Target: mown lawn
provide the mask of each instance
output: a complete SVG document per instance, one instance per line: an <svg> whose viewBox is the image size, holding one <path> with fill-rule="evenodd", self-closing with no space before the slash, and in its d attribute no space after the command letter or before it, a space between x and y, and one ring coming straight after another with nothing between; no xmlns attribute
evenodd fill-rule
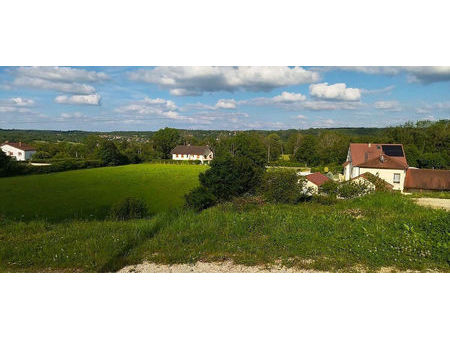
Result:
<svg viewBox="0 0 450 338"><path fill-rule="evenodd" d="M147 201L151 211L155 213L181 206L184 202L184 195L197 185L199 173L207 169L207 166L193 165L151 164L139 164L116 167L77 170L58 173L12 177L0 179L0 214L9 219L22 220L43 220L56 221L68 219L103 219L113 203L126 197L140 197Z"/></svg>
<svg viewBox="0 0 450 338"><path fill-rule="evenodd" d="M443 210L430 209L415 205L411 200L398 194L378 193L353 200L341 201L335 205L323 205L315 203L304 203L297 205L251 205L227 203L198 213L181 209L160 213L150 219L126 222L86 221L52 224L46 222L12 223L4 221L0 226L0 271L115 271L125 265L138 263L146 260L158 263L192 263L198 261L213 261L232 260L237 263L250 265L280 263L284 265L326 271L376 271L383 267L392 267L400 271L409 270L450 272L449 242L450 238L450 213Z"/></svg>

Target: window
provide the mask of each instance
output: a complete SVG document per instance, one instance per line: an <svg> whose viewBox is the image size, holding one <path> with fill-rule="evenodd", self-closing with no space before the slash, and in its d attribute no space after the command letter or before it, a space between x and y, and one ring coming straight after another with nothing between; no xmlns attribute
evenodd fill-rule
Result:
<svg viewBox="0 0 450 338"><path fill-rule="evenodd" d="M393 183L400 183L400 174L398 173L394 173Z"/></svg>

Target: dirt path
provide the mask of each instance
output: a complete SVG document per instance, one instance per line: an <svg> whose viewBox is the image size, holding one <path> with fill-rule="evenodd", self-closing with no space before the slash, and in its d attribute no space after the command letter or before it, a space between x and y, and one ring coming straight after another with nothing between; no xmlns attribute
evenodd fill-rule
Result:
<svg viewBox="0 0 450 338"><path fill-rule="evenodd" d="M426 206L434 208L443 208L447 210L448 211L450 211L450 199L427 198L418 198L414 201L418 204L422 206Z"/></svg>
<svg viewBox="0 0 450 338"><path fill-rule="evenodd" d="M287 268L282 266L273 266L269 267L261 266L248 266L236 264L230 261L224 262L198 262L194 264L178 264L168 265L145 262L141 264L128 266L117 272L122 273L197 273L275 273L297 273L301 272L305 273L320 272L315 270L303 270L291 268Z"/></svg>

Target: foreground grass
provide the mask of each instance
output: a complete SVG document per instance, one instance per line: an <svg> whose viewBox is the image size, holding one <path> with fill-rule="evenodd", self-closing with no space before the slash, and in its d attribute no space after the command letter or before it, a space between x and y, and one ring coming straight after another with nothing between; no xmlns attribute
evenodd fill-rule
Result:
<svg viewBox="0 0 450 338"><path fill-rule="evenodd" d="M81 219L103 219L108 212L112 204L125 197L140 197L147 201L151 212L158 212L181 206L184 202L184 195L198 184L198 174L207 169L206 166L194 165L150 164L141 164L116 167L77 170L50 174L13 177L0 179L0 214L9 219L23 220L44 219L51 221L57 221L76 218Z"/></svg>
<svg viewBox="0 0 450 338"><path fill-rule="evenodd" d="M183 210L161 213L150 219L126 222L74 222L55 224L40 222L4 224L0 226L0 271L115 271L125 265L138 263L146 260L158 263L192 263L198 261L217 261L228 260L247 265L280 263L284 265L328 271L352 271L360 269L375 271L383 267L393 267L399 270L419 270L450 271L449 243L450 235L450 213L442 210L433 210L415 205L411 200L398 194L377 194L349 201L343 201L331 206L309 203L295 205L266 205L262 206L225 204L199 213Z"/></svg>
<svg viewBox="0 0 450 338"><path fill-rule="evenodd" d="M430 191L426 192L414 192L406 196L413 198L435 198L446 199L450 199L450 191Z"/></svg>

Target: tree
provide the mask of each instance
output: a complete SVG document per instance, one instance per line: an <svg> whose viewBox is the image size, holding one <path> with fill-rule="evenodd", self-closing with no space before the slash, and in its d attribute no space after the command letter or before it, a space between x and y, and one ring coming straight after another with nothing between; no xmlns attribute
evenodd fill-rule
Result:
<svg viewBox="0 0 450 338"><path fill-rule="evenodd" d="M98 155L100 159L104 162L104 164L113 166L118 165L125 164L129 163L127 157L120 152L114 143L114 142L107 140L103 140L100 144L98 151Z"/></svg>
<svg viewBox="0 0 450 338"><path fill-rule="evenodd" d="M171 150L180 142L180 135L178 130L171 128L167 128L161 129L154 134L152 138L153 138L154 145L157 151L161 153L162 157L165 159L169 159Z"/></svg>
<svg viewBox="0 0 450 338"><path fill-rule="evenodd" d="M418 162L421 156L421 153L415 144L409 144L404 146L404 149L407 161L409 166L416 167L419 165L419 162Z"/></svg>
<svg viewBox="0 0 450 338"><path fill-rule="evenodd" d="M264 140L265 145L267 150L267 161L269 162L278 160L281 154L282 150L282 143L280 137L276 133L272 133L267 136Z"/></svg>
<svg viewBox="0 0 450 338"><path fill-rule="evenodd" d="M311 135L305 135L295 154L295 159L299 162L303 162L307 165L312 166L318 165L320 163L320 159L317 150L317 141L315 136Z"/></svg>

